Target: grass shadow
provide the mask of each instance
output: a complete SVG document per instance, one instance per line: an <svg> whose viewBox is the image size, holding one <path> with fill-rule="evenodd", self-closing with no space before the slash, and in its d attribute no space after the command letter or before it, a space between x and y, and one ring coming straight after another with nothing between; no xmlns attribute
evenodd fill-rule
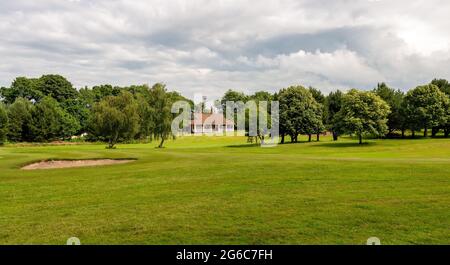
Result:
<svg viewBox="0 0 450 265"><path fill-rule="evenodd" d="M364 142L361 144L360 144L357 142L327 142L323 143L318 143L310 147L324 147L339 148L358 147L364 147L377 145L377 143L375 142Z"/></svg>
<svg viewBox="0 0 450 265"><path fill-rule="evenodd" d="M255 147L259 147L262 145L258 144L254 143L255 144L246 144L232 145L228 145L224 147L231 148L248 148Z"/></svg>

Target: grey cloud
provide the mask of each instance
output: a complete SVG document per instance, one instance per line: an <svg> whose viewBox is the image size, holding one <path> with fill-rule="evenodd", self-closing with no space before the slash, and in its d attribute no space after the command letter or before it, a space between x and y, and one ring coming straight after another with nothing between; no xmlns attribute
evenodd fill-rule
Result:
<svg viewBox="0 0 450 265"><path fill-rule="evenodd" d="M229 88L251 91L265 89L273 91L292 84L312 85L326 91L338 88L360 87L368 90L382 80L404 90L438 77L450 78L450 22L446 19L450 4L446 1L388 1L342 0L336 1L314 0L218 1L162 1L87 0L71 1L52 0L32 1L0 1L0 85L9 85L15 76L24 75L36 76L51 72L64 74L77 86L110 83L120 85L161 82L188 95L202 91L216 98Z"/></svg>

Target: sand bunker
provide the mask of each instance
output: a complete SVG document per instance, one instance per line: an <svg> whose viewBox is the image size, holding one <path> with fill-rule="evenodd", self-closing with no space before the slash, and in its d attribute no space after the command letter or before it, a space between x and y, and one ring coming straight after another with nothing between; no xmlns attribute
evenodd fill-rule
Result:
<svg viewBox="0 0 450 265"><path fill-rule="evenodd" d="M128 163L136 160L132 159L96 159L92 160L57 160L43 161L35 163L30 164L21 168L25 170L47 169L68 168L79 167L98 166L102 165L121 164Z"/></svg>

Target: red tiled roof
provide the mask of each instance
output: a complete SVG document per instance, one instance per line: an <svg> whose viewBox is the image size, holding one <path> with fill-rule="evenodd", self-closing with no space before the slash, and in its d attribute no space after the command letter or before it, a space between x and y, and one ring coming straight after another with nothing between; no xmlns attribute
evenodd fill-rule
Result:
<svg viewBox="0 0 450 265"><path fill-rule="evenodd" d="M197 125L204 124L213 124L217 125L221 124L222 125L234 125L234 121L227 119L224 118L223 114L217 113L194 113L194 120L191 121L191 124L199 124Z"/></svg>

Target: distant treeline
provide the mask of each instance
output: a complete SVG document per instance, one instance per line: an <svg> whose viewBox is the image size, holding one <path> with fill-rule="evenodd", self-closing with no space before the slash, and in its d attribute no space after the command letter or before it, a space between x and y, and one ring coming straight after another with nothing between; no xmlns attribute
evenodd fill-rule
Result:
<svg viewBox="0 0 450 265"><path fill-rule="evenodd" d="M384 83L380 83L371 91L364 91L352 89L345 93L338 90L325 95L319 90L312 87L293 86L285 88L274 94L266 92L258 92L252 95L246 95L240 92L231 90L227 91L221 100L222 106L227 101L244 101L253 100L258 101L262 100L266 101L275 100L279 101L280 115L279 119L281 142L284 143L285 136L290 136L291 142L297 142L299 135L308 135L311 142L311 136L315 134L318 141L321 134L325 131L331 132L335 141L339 135L350 134L358 136L361 144L363 136L380 137L405 137L405 132L410 131L413 138L417 132L421 130L426 138L431 130L431 136L435 137L441 130L446 138L450 133L450 83L444 79L434 79L431 83L411 89L406 94L401 91L389 87Z"/></svg>
<svg viewBox="0 0 450 265"><path fill-rule="evenodd" d="M171 111L172 103L179 100L187 100L193 107L193 102L177 92L168 92L164 85L158 83L150 87L146 85L135 85L127 87L114 87L110 85L102 85L77 89L65 78L59 75L44 75L39 78L17 77L10 86L0 88L0 145L6 141L15 142L41 142L70 139L74 136L84 135L87 140L108 142L108 146L112 148L117 142L135 139L159 139L161 148L165 140L171 137L171 123L174 117ZM450 132L450 83L443 79L435 79L430 84L419 86L404 93L389 87L383 82L370 92L353 89L345 93L338 90L324 96L318 89L295 86L284 88L273 94L263 91L248 95L232 90L226 92L219 103L225 108L225 101L279 101L280 112L279 119L281 142L284 143L285 136L290 136L291 141L297 142L298 135L316 135L318 140L321 133L329 130L336 141L341 134L352 134L358 136L361 143L364 136L388 137L405 137L405 132L410 130L412 137L417 132L423 130L424 136L428 136L428 130L435 137L441 130L446 138Z"/></svg>
<svg viewBox="0 0 450 265"><path fill-rule="evenodd" d="M101 85L90 88L86 87L78 90L65 78L59 75L44 75L39 78L18 77L12 83L10 87L0 87L0 143L7 141L14 142L44 142L70 139L74 136L86 135L86 139L92 141L106 141L111 148L118 142L133 139L161 139L161 143L170 136L171 123L173 116L171 112L172 101L184 100L191 101L176 92L168 92L163 84L156 84L151 87L144 85L135 85L127 87L120 87L108 85Z"/></svg>

